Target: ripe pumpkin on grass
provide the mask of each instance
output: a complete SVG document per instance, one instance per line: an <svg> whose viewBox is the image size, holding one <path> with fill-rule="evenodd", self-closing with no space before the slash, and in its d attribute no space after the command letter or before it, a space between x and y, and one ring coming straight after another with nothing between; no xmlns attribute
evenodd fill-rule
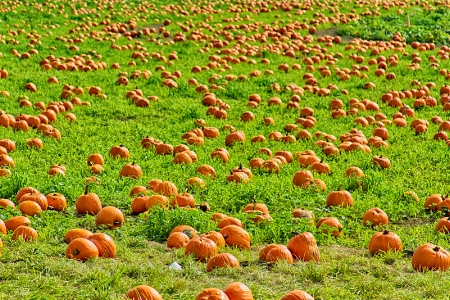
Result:
<svg viewBox="0 0 450 300"><path fill-rule="evenodd" d="M8 231L14 231L17 227L22 226L29 226L31 223L29 219L27 217L23 216L14 216L16 217L12 217L5 221L5 225Z"/></svg>
<svg viewBox="0 0 450 300"><path fill-rule="evenodd" d="M388 217L386 213L382 210L379 208L373 208L371 209L370 209L364 214L363 219L363 224L366 225L369 223L372 227L379 225L384 225L388 224Z"/></svg>
<svg viewBox="0 0 450 300"><path fill-rule="evenodd" d="M17 240L20 238L27 242L35 240L39 239L38 238L38 234L36 230L28 226L19 226L14 230L13 235L13 240Z"/></svg>
<svg viewBox="0 0 450 300"><path fill-rule="evenodd" d="M19 204L19 208L21 212L25 215L29 216L33 216L40 215L42 212L42 210L40 206L36 202L30 201L23 201Z"/></svg>
<svg viewBox="0 0 450 300"><path fill-rule="evenodd" d="M217 246L213 241L206 238L194 237L187 244L185 250L185 255L189 255L193 254L199 261L204 262L209 259L218 254L218 250Z"/></svg>
<svg viewBox="0 0 450 300"><path fill-rule="evenodd" d="M230 284L222 291L228 296L229 300L254 300L253 295L251 290L244 284L240 282L234 282Z"/></svg>
<svg viewBox="0 0 450 300"><path fill-rule="evenodd" d="M305 261L311 261L309 260L320 261L320 254L319 249L317 246L316 240L312 234L308 232L304 232L304 233L296 235L296 236L290 239L287 246L290 251L295 259Z"/></svg>
<svg viewBox="0 0 450 300"><path fill-rule="evenodd" d="M171 234L170 234L167 240L167 247L170 248L176 248L176 249L185 247L190 240L190 239L185 233L181 232L175 232Z"/></svg>
<svg viewBox="0 0 450 300"><path fill-rule="evenodd" d="M222 253L216 255L210 259L209 260L207 264L207 272L211 272L213 269L218 268L239 268L240 266L239 262L236 257L231 254L227 253Z"/></svg>
<svg viewBox="0 0 450 300"><path fill-rule="evenodd" d="M182 232L189 236L187 237L193 238L191 237L197 236L197 232L193 227L186 225L178 225L171 230L170 234L174 233L175 232Z"/></svg>
<svg viewBox="0 0 450 300"><path fill-rule="evenodd" d="M329 194L327 198L327 207L334 206L340 206L344 207L353 206L353 199L351 195L348 191L343 190L339 187L338 191L334 191Z"/></svg>
<svg viewBox="0 0 450 300"><path fill-rule="evenodd" d="M199 294L198 294L195 300L229 300L228 296L222 291L220 289L212 288L208 288L204 290Z"/></svg>
<svg viewBox="0 0 450 300"><path fill-rule="evenodd" d="M294 290L285 295L281 300L314 300L314 298L309 294L301 290Z"/></svg>
<svg viewBox="0 0 450 300"><path fill-rule="evenodd" d="M67 201L64 195L57 193L51 193L46 196L48 204L48 206L52 208L53 210L60 211L64 210L67 206Z"/></svg>
<svg viewBox="0 0 450 300"><path fill-rule="evenodd" d="M369 252L373 255L386 252L393 251L393 252L402 251L402 243L399 237L394 233L386 230L384 231L375 233L372 237L369 243Z"/></svg>
<svg viewBox="0 0 450 300"><path fill-rule="evenodd" d="M102 208L96 216L96 226L102 225L106 225L109 229L118 228L122 226L124 221L124 217L122 211L119 209L115 207L111 206L107 206L103 208Z"/></svg>
<svg viewBox="0 0 450 300"><path fill-rule="evenodd" d="M147 285L141 285L135 287L128 291L126 295L127 299L136 300L163 300L163 299L159 293L153 288Z"/></svg>
<svg viewBox="0 0 450 300"><path fill-rule="evenodd" d="M327 217L325 218L321 218L318 222L317 221L316 228L321 229L321 230L324 234L328 233L330 228L333 229L331 233L335 238L339 237L342 233L342 229L343 229L342 225L337 218L331 217Z"/></svg>
<svg viewBox="0 0 450 300"><path fill-rule="evenodd" d="M250 236L247 231L240 227L235 225L228 225L220 230L220 234L224 237L225 241L228 246L237 247L241 248L242 249L250 249Z"/></svg>
<svg viewBox="0 0 450 300"><path fill-rule="evenodd" d="M76 209L79 214L84 214L97 215L100 211L102 208L100 200L98 196L94 193L89 193L89 187L90 186L86 185L84 194L78 197L75 204L76 205Z"/></svg>
<svg viewBox="0 0 450 300"><path fill-rule="evenodd" d="M444 271L450 268L450 253L445 249L430 243L426 243L418 247L414 252L412 259L412 265L413 269L418 271L433 270L437 270Z"/></svg>
<svg viewBox="0 0 450 300"><path fill-rule="evenodd" d="M87 238L87 239L93 243L94 243L98 250L98 255L99 257L112 258L116 257L116 246L113 240L109 235L102 233L95 233L91 235Z"/></svg>
<svg viewBox="0 0 450 300"><path fill-rule="evenodd" d="M92 258L100 256L99 255L99 251L95 244L89 240L85 238L74 238L69 244L66 250L66 257L70 259L74 259L82 261L85 261Z"/></svg>

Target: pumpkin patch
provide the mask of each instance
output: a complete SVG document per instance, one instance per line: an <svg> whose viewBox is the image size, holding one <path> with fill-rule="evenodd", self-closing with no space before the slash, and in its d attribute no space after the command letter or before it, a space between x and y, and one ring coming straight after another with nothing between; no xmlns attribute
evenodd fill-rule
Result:
<svg viewBox="0 0 450 300"><path fill-rule="evenodd" d="M0 2L0 220L2 280L0 298L115 299L373 299L395 294L398 299L444 299L448 295L440 284L450 278L450 240L449 154L450 110L450 16L448 1L301 1L207 0L193 1L55 1L10 1Z"/></svg>

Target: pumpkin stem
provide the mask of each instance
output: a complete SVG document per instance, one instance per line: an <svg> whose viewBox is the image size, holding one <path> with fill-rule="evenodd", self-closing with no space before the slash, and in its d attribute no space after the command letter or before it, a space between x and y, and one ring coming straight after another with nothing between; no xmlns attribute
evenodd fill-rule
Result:
<svg viewBox="0 0 450 300"><path fill-rule="evenodd" d="M84 194L87 195L89 192L89 185L86 185Z"/></svg>
<svg viewBox="0 0 450 300"><path fill-rule="evenodd" d="M226 234L223 235L224 239L227 239L229 236Z"/></svg>
<svg viewBox="0 0 450 300"><path fill-rule="evenodd" d="M123 147L125 145L122 144L120 145L119 146L119 147Z"/></svg>
<svg viewBox="0 0 450 300"><path fill-rule="evenodd" d="M338 191L341 191L342 189L342 185L340 185L338 189Z"/></svg>
<svg viewBox="0 0 450 300"><path fill-rule="evenodd" d="M136 162L132 162L131 166L132 164L134 167L135 163Z"/></svg>
<svg viewBox="0 0 450 300"><path fill-rule="evenodd" d="M239 167L238 169L241 170L243 169L242 162L241 164L240 162Z"/></svg>
<svg viewBox="0 0 450 300"><path fill-rule="evenodd" d="M300 233L296 231L292 231L291 234L294 235L300 235Z"/></svg>
<svg viewBox="0 0 450 300"><path fill-rule="evenodd" d="M433 251L437 252L441 249L439 248L441 247L437 246L433 248Z"/></svg>
<svg viewBox="0 0 450 300"><path fill-rule="evenodd" d="M383 233L383 235L385 235L389 234L389 231L388 230L384 230Z"/></svg>

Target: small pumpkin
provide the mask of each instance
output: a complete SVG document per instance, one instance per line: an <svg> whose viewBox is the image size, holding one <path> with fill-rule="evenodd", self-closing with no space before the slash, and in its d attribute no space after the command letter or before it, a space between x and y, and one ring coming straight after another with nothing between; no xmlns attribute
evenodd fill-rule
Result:
<svg viewBox="0 0 450 300"><path fill-rule="evenodd" d="M67 206L67 201L64 195L57 193L51 193L46 196L46 197L48 204L48 206L54 210L59 211L60 211L64 210Z"/></svg>
<svg viewBox="0 0 450 300"><path fill-rule="evenodd" d="M371 209L370 209L364 214L363 219L363 224L366 225L370 223L372 227L379 225L384 225L388 224L388 217L386 213L382 210L379 208L373 208Z"/></svg>
<svg viewBox="0 0 450 300"><path fill-rule="evenodd" d="M129 158L130 154L128 149L122 145L118 145L120 146L115 146L110 149L109 154L114 158L120 158L125 159Z"/></svg>
<svg viewBox="0 0 450 300"><path fill-rule="evenodd" d="M134 179L138 179L142 177L142 171L139 165L138 165L133 162L127 164L121 169L120 173L120 177L128 177Z"/></svg>
<svg viewBox="0 0 450 300"><path fill-rule="evenodd" d="M320 228L323 233L328 233L330 228L332 229L331 233L335 238L339 237L342 233L343 226L342 225L337 218L331 217L325 217L327 218L322 218L317 222L316 227L316 228Z"/></svg>
<svg viewBox="0 0 450 300"><path fill-rule="evenodd" d="M339 206L344 207L353 206L353 200L352 196L348 191L342 190L339 187L338 191L334 191L330 193L327 197L327 207L334 206Z"/></svg>

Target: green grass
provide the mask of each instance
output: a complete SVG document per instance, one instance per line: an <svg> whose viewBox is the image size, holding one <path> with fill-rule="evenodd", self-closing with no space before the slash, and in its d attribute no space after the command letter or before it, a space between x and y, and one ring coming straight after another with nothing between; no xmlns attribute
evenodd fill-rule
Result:
<svg viewBox="0 0 450 300"><path fill-rule="evenodd" d="M68 32L89 22L100 22L105 19L125 23L134 18L138 28L158 27L166 18L172 21L166 28L173 36L189 20L194 26L185 36L198 29L212 38L225 39L222 34L215 35L206 25L216 30L228 25L261 23L281 27L296 21L308 23L317 11L330 16L334 14L317 6L301 15L279 9L266 13L252 14L245 5L212 2L215 13L192 13L186 1L143 1L114 2L109 10L106 4L88 2L85 9L98 9L95 13L73 13L68 2L51 2L39 12L34 1L24 1L8 11L1 14L0 33L5 43L0 45L0 66L9 72L8 79L0 79L0 90L10 92L10 97L0 96L0 109L15 116L22 114L39 115L38 109L19 107L17 99L26 94L32 103L58 101L64 84L83 87L86 93L79 97L92 106L75 106L76 122L70 123L60 114L53 126L61 132L62 140L48 138L34 130L18 132L0 127L0 137L16 141L17 151L9 153L16 163L10 178L0 178L0 197L15 200L15 195L21 187L32 186L44 193L59 192L66 196L69 206L64 212L46 211L40 216L31 218L31 226L39 232L39 240L31 243L13 242L11 233L1 237L4 245L0 259L0 299L124 299L124 294L135 285L148 284L158 290L165 299L195 299L202 289L209 287L223 288L233 281L241 281L252 289L255 299L279 299L291 290L303 289L318 299L391 299L394 293L396 299L448 299L441 282L450 279L448 272L416 272L412 270L410 253L419 245L429 241L450 250L449 236L436 233L434 228L442 213L427 213L423 206L426 196L434 193L449 194L449 148L445 143L432 140L440 125L431 124L424 135L416 136L410 128L387 126L389 133L389 149L373 149L371 154L356 152L327 157L313 144L317 139L287 144L276 142L250 144L251 137L276 131L282 132L285 124L296 122L299 112L284 109L292 94L283 88L290 83L303 87L306 68L302 61L307 55L299 51L291 58L261 48L253 58L258 65L231 64L232 70L213 69L199 73L191 73L192 66L206 66L211 55L227 56L204 42L188 41L171 45L158 45L170 40L157 33L147 37L128 40L123 36L112 41L97 41L88 37L89 31ZM377 66L370 66L367 79L340 80L332 68L332 77L321 77L316 64L314 75L320 87L336 84L340 89L323 98L309 92L301 97L301 107L313 107L318 122L310 132L323 131L338 137L355 127L353 116L332 120L328 102L335 98L341 99L348 110L350 98L367 99L377 102L389 119L399 110L381 103L381 96L388 91L411 89L410 83L417 78L422 84L432 81L438 86L430 94L439 101L439 88L448 82L439 73L439 68L450 69L450 61L441 59L438 70L429 67L428 56L437 54L440 49L418 53L422 60L420 71L409 71L407 67L415 50L407 46L408 56L392 51L382 52L385 57L398 53L399 64L386 70L396 74L398 79L391 81L374 75ZM206 271L206 265L185 256L183 250L169 250L164 244L170 230L178 224L192 225L201 233L218 229L210 219L213 212L221 212L241 219L252 238L252 249L247 251L228 248L219 251L234 254L241 263L241 269ZM268 158L257 151L262 147L295 152L312 149L330 165L332 174L314 176L326 182L327 192L317 192L292 187L293 174L301 168L297 162L282 166L279 175L254 170L254 178L246 185L225 183L229 170L255 157ZM147 217L131 216L129 191L136 185L144 185L153 178L172 181L183 192L187 178L199 175L194 171L202 164L212 165L217 173L216 179L204 178L207 189L192 191L197 204L209 202L212 212L177 209L152 211ZM171 156L160 156L141 147L140 140L148 135L175 145L186 142L180 136L194 128L194 119L204 118L208 125L220 128L227 123L246 133L247 142L229 148L230 160L225 164L209 157L214 148L225 147L225 132L201 146L190 146L200 160L190 165L173 165ZM91 175L85 160L91 153L101 153L105 159L104 172L90 189L99 195L103 206L112 205L121 209L126 217L124 226L116 231L95 227L95 217L76 215L75 200L84 192L84 180ZM265 245L271 243L287 243L294 231L314 233L321 252L321 262L269 265L258 262L258 252ZM117 259L96 259L83 263L65 258L64 234L70 229L78 227L109 234L117 242ZM381 207L388 215L391 223L385 227L401 236L406 253L371 257L367 249L370 238L376 230L362 225L362 215L371 207ZM219 120L207 115L201 96L187 82L190 77L209 86L208 78L219 73L223 78L213 82L225 88L213 92L231 107L226 120ZM39 66L40 60L51 54L64 58L84 54L96 61L105 61L108 69L91 72L44 70ZM291 210L303 207L312 210L317 219L333 215L344 225L344 234L338 239L319 232L314 225L292 221ZM151 55L154 51L166 56L175 50L179 58L172 66L150 56L147 63L136 60L136 67L128 66L133 50L118 51L110 45L135 45L139 40ZM241 212L245 205L254 201L265 202L274 221L256 226ZM326 196L341 186L350 191L356 204L351 208L326 208ZM361 17L357 30L368 32L362 24L393 22L391 33L404 23L400 17L394 17L397 7L386 11L380 9L381 18ZM419 26L440 26L442 20L434 18L441 8L430 13L415 5L408 9L421 17L411 17L412 28ZM344 57L336 62L338 69L351 68L355 63L347 57L354 53L365 56L365 62L374 57L356 50L346 50L344 44L326 48L329 53L342 53ZM160 100L145 108L137 108L125 95L137 86L147 96L158 96ZM158 65L171 72L180 70L183 75L176 90L163 87ZM34 48L40 52L29 59L20 59L9 53L14 48L21 54L29 50L27 36L34 31L43 37ZM144 176L138 180L118 178L121 166L133 161L141 166ZM135 70L151 70L150 79L131 79L128 87L115 84L121 72L131 73ZM416 118L429 120L436 114L446 121L450 115L440 105L416 110ZM249 45L263 47L261 43L248 40L254 35L263 33L261 26L247 31L242 27L226 31L233 36L246 35ZM108 157L109 148L121 144L130 149L131 159L119 160ZM375 168L371 162L374 155L383 155L390 159L392 167L386 170ZM345 177L345 170L351 166L359 166L367 176L359 181ZM67 166L66 177L48 177L47 172L53 163ZM366 9L346 2L339 2L340 13L361 13ZM73 39L85 35L79 51L69 51L70 44L55 38ZM167 12L162 8L173 2L190 12L188 16ZM45 144L42 150L30 149L25 142L31 137L40 137ZM248 95L260 94L263 100L258 109L247 108ZM88 86L101 86L108 100L87 95ZM243 8L240 18L249 16L251 20L223 21L236 15L227 9L236 6ZM280 63L301 64L302 70L277 71ZM246 123L240 122L240 114L251 109L257 120ZM255 69L273 71L275 75L252 78L248 74ZM0 210L0 219L5 220L21 213L17 210ZM280 107L269 107L266 102L273 96L280 97L284 104ZM226 82L226 74L247 75L248 80ZM420 202L404 199L403 194L408 190L417 192ZM23 87L28 81L37 84L37 93L26 92ZM175 260L183 266L182 272L169 271L168 266ZM273 117L277 125L266 127L261 120L267 116ZM360 128L367 137L371 137L375 126ZM369 91L362 88L369 80L377 86L376 90ZM276 82L282 87L282 92L273 92L268 86ZM51 75L59 79L59 85L46 84ZM147 6L147 12L131 11L138 6ZM102 33L105 26L100 25L89 30ZM18 28L24 29L18 36L8 34ZM120 63L120 71L109 68L114 63ZM259 64L263 57L271 61L270 65ZM329 23L317 26L319 30L332 27ZM307 29L295 30L303 36L308 34ZM203 47L209 47L211 52L199 53ZM342 88L350 91L347 97L341 93ZM367 110L359 116L375 115ZM63 5L64 13L59 15L59 5ZM413 98L403 102L412 106ZM49 25L58 25L55 29L47 30ZM79 10L85 4L75 3ZM268 37L268 45L276 44ZM227 48L237 45L234 40Z"/></svg>

